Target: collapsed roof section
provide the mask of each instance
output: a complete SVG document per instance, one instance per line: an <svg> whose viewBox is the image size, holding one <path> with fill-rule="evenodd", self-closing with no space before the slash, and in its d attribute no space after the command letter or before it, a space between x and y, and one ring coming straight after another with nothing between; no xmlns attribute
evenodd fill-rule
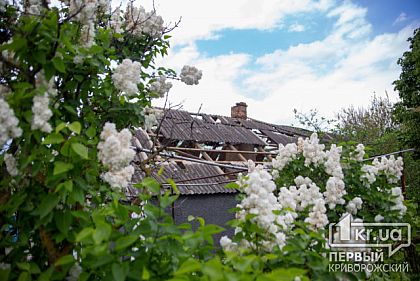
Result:
<svg viewBox="0 0 420 281"><path fill-rule="evenodd" d="M144 161L149 157L148 153L158 152L155 159L159 165L151 169L150 176L154 177L164 186L171 187L166 181L170 178L176 183L180 193L184 195L197 194L231 193L236 190L225 188L225 184L236 179L237 173L246 170L248 159L258 164L270 162L277 153L279 144L285 144L297 141L298 137L310 137L311 131L293 127L271 124L246 117L246 103L237 103L232 109L232 117L200 113L191 113L183 110L163 109L158 125L149 131L137 130L133 143L140 152L136 155L136 161ZM132 182L139 182L146 174L136 166L136 172ZM163 173L159 174L158 170L163 166ZM134 189L128 193L135 193Z"/></svg>

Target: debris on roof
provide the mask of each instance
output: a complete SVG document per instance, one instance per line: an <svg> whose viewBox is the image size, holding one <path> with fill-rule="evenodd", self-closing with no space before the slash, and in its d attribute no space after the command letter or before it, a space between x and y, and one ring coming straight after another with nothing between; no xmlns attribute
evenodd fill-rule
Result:
<svg viewBox="0 0 420 281"><path fill-rule="evenodd" d="M258 164L270 162L275 156L280 144L284 145L292 142L296 142L299 137L308 137L312 132L304 129L288 126L271 124L247 117L247 104L238 102L231 110L232 117L200 113L192 113L182 110L164 109L158 126L149 132L139 129L136 133L132 144L140 150L134 161L145 161L148 155L144 152L156 151L160 165L152 169L151 176L158 180L163 186L169 187L166 180L171 179L176 183L180 193L184 195L193 194L236 193L235 190L225 188L226 183L234 180L236 176L229 167L247 166L247 161L251 160ZM137 166L132 182L139 182L146 175ZM158 176L158 171L163 165L164 169L162 174ZM133 188L129 193L136 193Z"/></svg>

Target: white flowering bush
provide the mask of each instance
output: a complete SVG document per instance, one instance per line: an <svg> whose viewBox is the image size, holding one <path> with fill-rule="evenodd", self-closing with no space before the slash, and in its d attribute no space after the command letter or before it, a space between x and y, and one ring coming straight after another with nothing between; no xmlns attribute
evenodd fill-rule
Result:
<svg viewBox="0 0 420 281"><path fill-rule="evenodd" d="M194 256L206 258L209 254L211 235L220 229L214 226L202 226L199 233L187 243L187 235L195 235L187 226L177 227L163 210L178 196L160 191L156 182L149 178L136 185L140 190L140 196L129 197L125 195L126 188L132 183L134 151L132 147L132 134L135 128L154 126L157 121L150 108L152 99L168 94L171 84L166 79L182 80L173 70L160 67L155 63L156 57L166 55L169 47L169 33L174 27L165 23L155 10L147 11L131 2L111 10L111 1L95 0L44 1L33 0L29 1L0 1L0 163L2 171L0 190L0 280L114 280L167 279L173 276L182 263ZM156 198L157 205L148 203L152 195ZM194 76L194 85L201 79L201 71L200 77ZM131 214L142 214L132 218Z"/></svg>
<svg viewBox="0 0 420 281"><path fill-rule="evenodd" d="M264 167L251 165L248 175L240 177L234 186L243 192L241 201L235 209L236 219L231 224L236 228L234 237L223 237L220 242L225 251L243 254L256 253L263 255L277 253L281 262L289 261L288 266L297 266L296 262L291 260L297 255L307 262L311 259L317 260L316 266L309 266L308 275L316 279L325 274L328 262L325 257L328 251L325 240L329 223L336 223L343 217L351 213L355 221L376 222L400 222L407 211L401 189L397 184L402 173L403 165L402 158L391 156L367 161L364 146L360 144L356 146L348 145L338 146L332 143L328 148L320 142L316 133L305 139L300 138L296 144L292 143L285 146L280 145L278 156ZM300 245L296 245L296 239L302 240Z"/></svg>

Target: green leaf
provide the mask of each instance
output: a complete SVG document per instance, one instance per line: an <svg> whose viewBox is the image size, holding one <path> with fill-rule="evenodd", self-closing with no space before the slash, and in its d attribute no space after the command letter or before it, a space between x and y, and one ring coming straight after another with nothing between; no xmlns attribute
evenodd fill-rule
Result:
<svg viewBox="0 0 420 281"><path fill-rule="evenodd" d="M60 124L56 126L55 132L57 133L61 131L63 129L67 127L67 124L63 122L60 123Z"/></svg>
<svg viewBox="0 0 420 281"><path fill-rule="evenodd" d="M143 267L142 275L142 279L145 280L149 280L150 278L150 274L146 267Z"/></svg>
<svg viewBox="0 0 420 281"><path fill-rule="evenodd" d="M227 184L226 183L225 188L234 189L238 189L239 187L239 185L237 183L233 182Z"/></svg>
<svg viewBox="0 0 420 281"><path fill-rule="evenodd" d="M56 261L54 265L57 266L63 265L70 264L74 262L74 258L73 255L67 255L63 256Z"/></svg>
<svg viewBox="0 0 420 281"><path fill-rule="evenodd" d="M90 127L86 130L86 135L90 138L92 138L96 136L96 129L92 126Z"/></svg>
<svg viewBox="0 0 420 281"><path fill-rule="evenodd" d="M17 265L17 267L22 270L26 271L30 271L30 264L28 263L23 262L19 262L15 264Z"/></svg>
<svg viewBox="0 0 420 281"><path fill-rule="evenodd" d="M43 144L57 144L61 143L65 141L64 137L61 134L57 133L52 133L46 137L42 143Z"/></svg>
<svg viewBox="0 0 420 281"><path fill-rule="evenodd" d="M77 121L70 123L68 126L69 129L77 134L80 134L82 126L81 126L80 122Z"/></svg>
<svg viewBox="0 0 420 281"><path fill-rule="evenodd" d="M157 181L156 179L148 177L144 178L142 182L141 182L143 186L144 186L152 192L155 193L159 193L160 189L160 185Z"/></svg>
<svg viewBox="0 0 420 281"><path fill-rule="evenodd" d="M56 57L52 59L52 62L56 70L57 70L62 73L65 73L65 65L62 59L58 57Z"/></svg>
<svg viewBox="0 0 420 281"><path fill-rule="evenodd" d="M29 273L25 271L26 272L22 272L19 276L18 281L22 281L31 280L30 275Z"/></svg>
<svg viewBox="0 0 420 281"><path fill-rule="evenodd" d="M61 161L57 161L55 162L54 163L54 168L53 175L57 175L63 173L64 173L74 168L73 164L69 163L66 163Z"/></svg>
<svg viewBox="0 0 420 281"><path fill-rule="evenodd" d="M74 108L69 105L63 105L63 106L68 112L73 114L73 115L77 116L77 113Z"/></svg>
<svg viewBox="0 0 420 281"><path fill-rule="evenodd" d="M64 188L66 190L69 192L72 192L73 188L73 184L72 180L67 180L69 181L66 181L62 183L61 183L57 186L56 191L57 192Z"/></svg>
<svg viewBox="0 0 420 281"><path fill-rule="evenodd" d="M167 182L171 185L172 189L175 194L180 194L179 189L177 187L175 182L171 179L167 179Z"/></svg>
<svg viewBox="0 0 420 281"><path fill-rule="evenodd" d="M58 203L60 200L60 198L54 193L49 193L42 199L37 209L36 209L31 213L34 215L38 215L42 218L49 214L54 208Z"/></svg>
<svg viewBox="0 0 420 281"><path fill-rule="evenodd" d="M94 230L92 227L87 227L89 228L85 228L76 235L76 242L79 242L84 240L89 237L93 234Z"/></svg>
<svg viewBox="0 0 420 281"><path fill-rule="evenodd" d="M78 143L72 143L71 146L72 150L75 152L84 159L88 159L88 148L82 144Z"/></svg>
<svg viewBox="0 0 420 281"><path fill-rule="evenodd" d="M198 261L191 258L187 260L186 260L174 274L175 276L177 275L181 275L193 272L200 270L201 266L201 265Z"/></svg>
<svg viewBox="0 0 420 281"><path fill-rule="evenodd" d="M116 239L115 250L118 251L126 248L138 240L138 237L133 235L130 235L122 237L117 240Z"/></svg>
<svg viewBox="0 0 420 281"><path fill-rule="evenodd" d="M111 234L112 229L110 225L106 223L102 222L96 224L96 228L93 234L93 238L96 244L100 244L103 240L104 241L108 240Z"/></svg>
<svg viewBox="0 0 420 281"><path fill-rule="evenodd" d="M54 214L55 218L55 222L57 227L60 232L64 234L68 234L70 225L71 225L72 221L72 216L70 212L66 211L64 212L57 212Z"/></svg>
<svg viewBox="0 0 420 281"><path fill-rule="evenodd" d="M114 263L112 266L112 274L114 278L114 280L119 281L124 281L126 278L126 273L125 271L120 264Z"/></svg>

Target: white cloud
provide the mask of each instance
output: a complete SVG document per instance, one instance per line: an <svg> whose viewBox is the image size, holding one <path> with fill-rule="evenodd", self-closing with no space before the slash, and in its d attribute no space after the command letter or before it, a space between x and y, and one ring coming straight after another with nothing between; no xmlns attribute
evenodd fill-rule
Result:
<svg viewBox="0 0 420 281"><path fill-rule="evenodd" d="M175 45L192 43L196 40L201 39L212 39L217 38L216 33L224 29L250 29L269 30L280 26L285 16L302 12L317 11L324 11L332 5L332 0L267 0L263 1L247 0L239 0L231 1L219 0L205 1L183 0L158 0L156 4L157 13L163 17L167 23L176 21L182 16L180 27L174 30L172 43ZM152 8L152 1L141 1L141 4L148 9Z"/></svg>
<svg viewBox="0 0 420 281"><path fill-rule="evenodd" d="M293 23L295 24L290 25L289 27L289 31L292 32L301 32L305 31L305 26L301 24Z"/></svg>
<svg viewBox="0 0 420 281"><path fill-rule="evenodd" d="M408 18L406 14L407 13L401 12L397 18L395 20L393 24L394 25L396 25L397 24L408 20Z"/></svg>
<svg viewBox="0 0 420 281"><path fill-rule="evenodd" d="M191 42L177 51L172 51L164 63L168 66L181 68L185 64L197 65L203 72L203 79L198 86L187 86L177 82L171 90L170 99L173 104L183 102L184 108L195 112L203 103L202 112L229 115L231 106L240 101L245 101L248 105L248 115L264 121L278 123L289 123L293 121L293 107L303 112L316 107L321 114L327 117L333 117L334 113L351 104L358 106L367 105L373 93L384 95L386 90L395 101L396 95L393 91L392 82L399 77L400 70L396 61L408 47L406 40L412 33L414 26L408 26L396 33L383 34L372 37L370 24L366 19L367 10L346 1L343 5L328 9L328 4L324 8L325 15L335 20L332 31L325 38L305 44L298 44L285 50L281 49L254 59L250 54L230 54L212 57L200 53L193 40L204 34L190 28L187 35L182 39ZM248 24L253 23L254 27L258 26L262 17L259 11L255 11L248 20ZM195 9L197 19L208 15L210 21L213 12L208 12ZM246 24L231 21L231 25L241 29ZM275 24L274 15L271 20L266 20L265 27ZM296 6L288 11L300 11L304 9L300 6ZM226 10L214 15L226 14ZM272 14L266 10L267 18ZM162 104L162 100L157 100L156 104ZM259 1L250 1L251 8L253 3ZM211 33L218 29L211 29Z"/></svg>

